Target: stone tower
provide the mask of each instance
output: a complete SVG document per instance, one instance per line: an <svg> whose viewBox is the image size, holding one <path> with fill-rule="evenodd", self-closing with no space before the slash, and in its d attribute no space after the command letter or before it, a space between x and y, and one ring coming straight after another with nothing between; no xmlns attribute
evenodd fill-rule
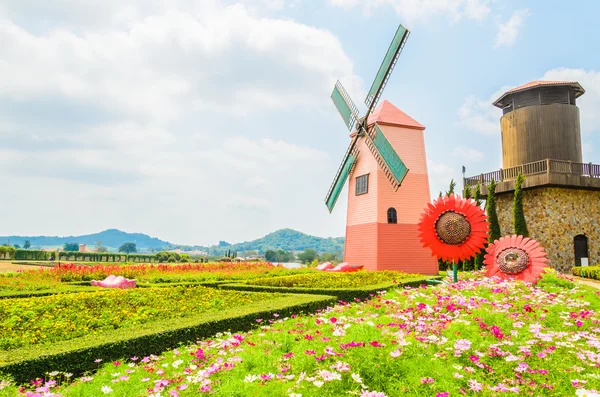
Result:
<svg viewBox="0 0 600 397"><path fill-rule="evenodd" d="M498 183L496 190L499 218L502 235L512 234L514 230L512 210L516 175L521 172L525 175L523 205L530 236L540 242L547 251L551 266L562 272L569 272L573 266L600 263L600 164L583 163L579 113L576 100L586 92L579 83L558 81L534 81L508 91L492 104L504 110L501 119L502 159L503 169L467 178L464 183L473 187L480 181L483 194L487 195L486 187L494 178Z"/></svg>

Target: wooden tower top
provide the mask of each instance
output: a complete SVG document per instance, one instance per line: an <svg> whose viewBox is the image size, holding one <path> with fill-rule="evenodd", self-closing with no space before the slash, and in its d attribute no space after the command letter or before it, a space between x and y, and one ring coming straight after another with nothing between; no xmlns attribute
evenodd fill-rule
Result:
<svg viewBox="0 0 600 397"><path fill-rule="evenodd" d="M537 80L511 89L507 91L492 104L495 106L502 109L504 114L523 107L539 105L558 104L565 104L576 105L576 99L586 92L578 82Z"/></svg>

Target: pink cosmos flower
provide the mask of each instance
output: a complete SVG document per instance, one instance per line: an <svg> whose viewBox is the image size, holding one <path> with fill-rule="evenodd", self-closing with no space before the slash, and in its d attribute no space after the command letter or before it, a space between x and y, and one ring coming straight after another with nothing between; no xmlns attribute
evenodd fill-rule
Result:
<svg viewBox="0 0 600 397"><path fill-rule="evenodd" d="M434 383L434 379L429 377L424 377L426 378L421 378L420 382L422 383L420 384L430 384Z"/></svg>

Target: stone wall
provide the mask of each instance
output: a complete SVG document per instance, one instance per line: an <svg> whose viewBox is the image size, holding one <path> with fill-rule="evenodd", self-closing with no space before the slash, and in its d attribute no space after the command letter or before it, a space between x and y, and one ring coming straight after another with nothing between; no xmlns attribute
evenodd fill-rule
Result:
<svg viewBox="0 0 600 397"><path fill-rule="evenodd" d="M583 234L588 238L589 265L600 265L600 192L596 191L555 188L539 188L530 190L524 190L523 205L528 228L531 237L539 241L547 251L551 267L563 272L569 272L574 264L574 244L573 240L576 235ZM513 234L513 218L512 213L514 192L497 195L498 205L497 209L502 235Z"/></svg>

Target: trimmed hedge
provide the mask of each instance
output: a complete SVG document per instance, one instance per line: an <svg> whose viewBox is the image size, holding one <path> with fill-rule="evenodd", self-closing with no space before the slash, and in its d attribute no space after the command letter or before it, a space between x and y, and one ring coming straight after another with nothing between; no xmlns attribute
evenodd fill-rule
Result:
<svg viewBox="0 0 600 397"><path fill-rule="evenodd" d="M600 280L600 266L596 266L582 267L577 266L572 268L572 273L575 277L576 276L593 279Z"/></svg>
<svg viewBox="0 0 600 397"><path fill-rule="evenodd" d="M119 329L101 336L91 335L46 346L35 345L8 351L0 352L0 373L11 376L17 383L25 383L32 379L43 376L50 371L70 372L78 375L97 368L96 359L101 359L105 362L133 356L144 356L160 353L186 343L212 336L219 332L233 331L238 332L249 330L257 325L256 318L271 318L275 312L283 317L302 312L313 312L335 303L336 299L332 296L299 295L287 296L250 304L223 312L209 313L201 316L181 319L175 323L171 320L165 320L149 323L140 329Z"/></svg>
<svg viewBox="0 0 600 397"><path fill-rule="evenodd" d="M98 287L94 287L88 284L88 286L76 286L58 289L37 290L33 291L16 291L0 292L0 299L7 299L22 298L37 297L48 296L58 294L62 294L84 292L97 292L105 290L105 289Z"/></svg>
<svg viewBox="0 0 600 397"><path fill-rule="evenodd" d="M441 280L444 277L434 276L430 277L424 276L422 277L408 279L395 283L390 282L349 288L333 288L329 289L323 288L283 287L279 287L252 285L240 283L219 284L216 288L256 292L290 293L301 294L330 295L336 296L340 300L348 302L357 299L364 299L380 291L391 289L397 287L406 287L404 286L417 287L426 284L428 280ZM437 283L434 281L431 284Z"/></svg>

